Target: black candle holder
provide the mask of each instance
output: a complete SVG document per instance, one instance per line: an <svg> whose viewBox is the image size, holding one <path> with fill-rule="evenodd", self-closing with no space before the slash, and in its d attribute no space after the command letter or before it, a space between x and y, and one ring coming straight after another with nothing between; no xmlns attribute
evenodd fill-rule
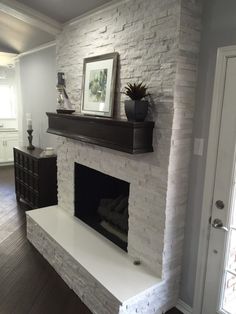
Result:
<svg viewBox="0 0 236 314"><path fill-rule="evenodd" d="M32 137L33 130L31 129L32 130L27 130L28 136L29 146L27 146L27 149L30 150L34 150L35 148L36 147L32 144L33 136Z"/></svg>

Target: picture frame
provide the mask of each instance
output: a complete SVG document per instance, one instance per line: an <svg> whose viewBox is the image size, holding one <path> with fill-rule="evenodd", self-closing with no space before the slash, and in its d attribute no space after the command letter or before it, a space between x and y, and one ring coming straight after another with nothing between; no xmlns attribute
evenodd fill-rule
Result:
<svg viewBox="0 0 236 314"><path fill-rule="evenodd" d="M108 117L113 117L114 107L114 101L116 82L117 69L118 53L115 52L98 56L86 58L84 59L83 70L82 100L81 105L81 113L85 115L90 115Z"/></svg>

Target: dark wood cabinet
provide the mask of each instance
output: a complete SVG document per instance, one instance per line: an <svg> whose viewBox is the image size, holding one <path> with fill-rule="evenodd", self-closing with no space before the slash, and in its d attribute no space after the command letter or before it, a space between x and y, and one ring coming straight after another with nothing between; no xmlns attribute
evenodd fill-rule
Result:
<svg viewBox="0 0 236 314"><path fill-rule="evenodd" d="M32 208L37 208L44 207L57 204L57 174L56 155L43 157L41 155L43 149L37 148L33 151L29 151L25 146L20 148L14 148L14 157L15 179L15 186L16 196L18 201L22 201Z"/></svg>

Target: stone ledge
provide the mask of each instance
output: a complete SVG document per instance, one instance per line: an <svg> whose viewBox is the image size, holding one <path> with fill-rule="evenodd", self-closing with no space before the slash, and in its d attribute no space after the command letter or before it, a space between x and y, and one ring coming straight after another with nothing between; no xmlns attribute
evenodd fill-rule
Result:
<svg viewBox="0 0 236 314"><path fill-rule="evenodd" d="M152 274L142 266L134 266L132 261L126 253L85 225L76 218L69 215L57 205L27 212L27 236L30 241L54 268L68 285L81 299L89 308L94 313L114 314L117 313L138 313L149 313L148 308L154 313L158 313L158 305L160 301L158 298L159 291L158 286L162 284L161 280Z"/></svg>

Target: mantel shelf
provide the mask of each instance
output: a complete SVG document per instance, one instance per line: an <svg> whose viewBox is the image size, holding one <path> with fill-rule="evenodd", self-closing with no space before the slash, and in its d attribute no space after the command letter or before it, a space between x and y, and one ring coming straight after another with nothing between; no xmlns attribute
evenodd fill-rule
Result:
<svg viewBox="0 0 236 314"><path fill-rule="evenodd" d="M93 117L73 114L67 114L47 113L49 124L47 132L57 135L73 139L87 143L93 144L133 154L153 152L152 141L152 137L154 125L154 122L150 121L140 122L132 122L125 120Z"/></svg>

